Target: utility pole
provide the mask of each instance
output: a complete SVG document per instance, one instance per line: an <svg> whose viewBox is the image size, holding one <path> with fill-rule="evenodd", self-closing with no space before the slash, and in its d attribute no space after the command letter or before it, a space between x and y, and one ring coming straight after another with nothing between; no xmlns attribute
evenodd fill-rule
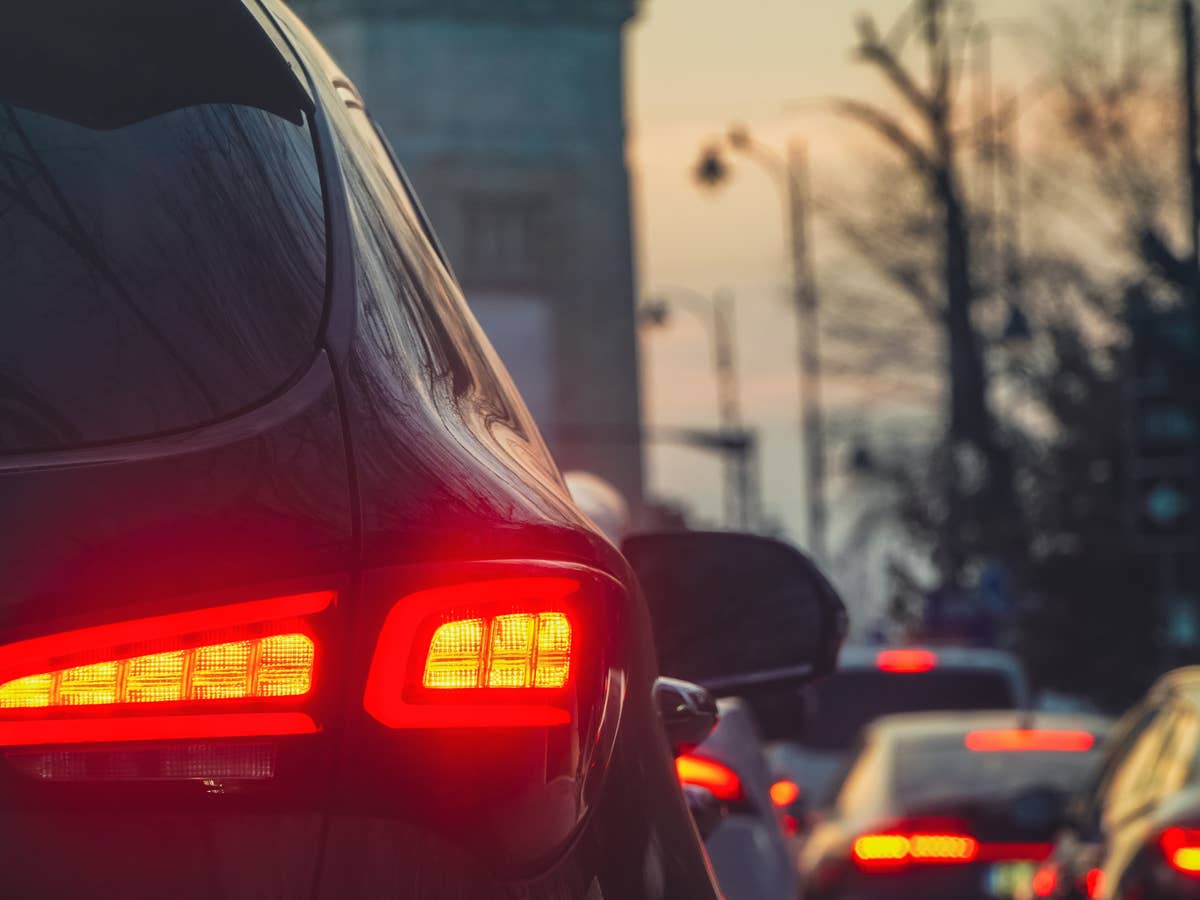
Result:
<svg viewBox="0 0 1200 900"><path fill-rule="evenodd" d="M800 383L801 427L805 469L808 549L817 561L825 561L827 523L825 455L820 389L821 379L819 325L819 300L811 249L810 181L806 147L802 142L793 142L789 147L787 170L790 242L792 260L794 300L798 327L798 359L801 376Z"/></svg>
<svg viewBox="0 0 1200 900"><path fill-rule="evenodd" d="M733 296L727 291L718 291L714 296L712 306L715 368L717 381L719 423L722 431L731 434L740 432L742 425L735 353L734 313ZM725 470L725 519L739 528L749 528L754 519L746 456L728 458Z"/></svg>

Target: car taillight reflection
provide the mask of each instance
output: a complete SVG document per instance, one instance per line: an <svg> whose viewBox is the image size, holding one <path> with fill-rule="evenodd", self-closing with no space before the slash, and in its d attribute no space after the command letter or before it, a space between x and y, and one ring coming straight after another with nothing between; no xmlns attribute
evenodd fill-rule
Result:
<svg viewBox="0 0 1200 900"><path fill-rule="evenodd" d="M689 754L684 754L676 758L676 769L678 778L681 784L698 786L707 789L717 798L726 802L736 802L745 798L739 776L731 769L717 762Z"/></svg>

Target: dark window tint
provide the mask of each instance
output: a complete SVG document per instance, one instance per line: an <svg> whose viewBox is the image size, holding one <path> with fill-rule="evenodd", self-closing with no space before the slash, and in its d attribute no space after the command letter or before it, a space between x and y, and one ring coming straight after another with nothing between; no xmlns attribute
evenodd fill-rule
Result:
<svg viewBox="0 0 1200 900"><path fill-rule="evenodd" d="M109 441L186 428L236 413L278 390L311 359L319 330L324 294L325 230L320 182L310 134L298 110L286 117L249 106L214 104L173 109L130 122L103 121L95 127L11 105L0 105L0 365L0 451L30 451Z"/></svg>
<svg viewBox="0 0 1200 900"><path fill-rule="evenodd" d="M971 752L959 743L947 746L943 739L929 741L914 740L898 742L895 752L893 791L899 802L909 804L946 798L962 799L1011 796L1034 786L1051 786L1068 793L1078 788L1090 772L1097 752Z"/></svg>
<svg viewBox="0 0 1200 900"><path fill-rule="evenodd" d="M861 670L850 669L837 672L828 678L811 686L805 722L797 723L803 731L794 738L809 747L828 750L841 750L848 746L862 727L877 717L894 713L946 710L1010 709L1016 705L1013 683L1003 672L990 670L946 669L916 674L896 674L867 669Z"/></svg>

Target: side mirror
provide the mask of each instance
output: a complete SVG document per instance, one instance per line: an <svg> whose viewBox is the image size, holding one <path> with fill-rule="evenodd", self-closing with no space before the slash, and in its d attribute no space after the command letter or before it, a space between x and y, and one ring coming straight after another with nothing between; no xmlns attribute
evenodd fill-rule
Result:
<svg viewBox="0 0 1200 900"><path fill-rule="evenodd" d="M676 755L686 752L704 741L716 725L719 715L716 700L709 691L699 685L673 678L660 677L654 682L653 691L655 703L667 734L668 739Z"/></svg>
<svg viewBox="0 0 1200 900"><path fill-rule="evenodd" d="M621 546L640 582L648 604L662 673L701 684L717 696L778 692L798 693L794 688L833 670L847 627L846 610L839 596L815 564L799 551L780 541L747 534L723 532L669 532L632 535Z"/></svg>

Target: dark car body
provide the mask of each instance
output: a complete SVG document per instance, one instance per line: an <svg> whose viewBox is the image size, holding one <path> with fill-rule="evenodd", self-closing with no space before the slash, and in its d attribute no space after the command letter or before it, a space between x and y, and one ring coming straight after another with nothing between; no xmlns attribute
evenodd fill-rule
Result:
<svg viewBox="0 0 1200 900"><path fill-rule="evenodd" d="M1163 899L1200 897L1200 668L1185 668L1166 674L1114 728L1095 776L1077 793L1053 855L1039 871L1033 897Z"/></svg>
<svg viewBox="0 0 1200 900"><path fill-rule="evenodd" d="M809 900L871 900L875 898L968 900L1018 897L1032 876L1036 864L1050 854L1058 793L1074 789L1088 776L1106 720L1090 716L993 712L907 714L884 717L866 728L801 851L802 896Z"/></svg>
<svg viewBox="0 0 1200 900"><path fill-rule="evenodd" d="M519 396L476 325L415 199L354 89L299 21L274 0L183 0L97 4L50 0L7 13L0 44L0 518L0 690L17 705L46 678L81 705L110 690L131 699L132 660L180 661L194 679L200 645L262 655L270 628L295 632L312 650L306 694L242 700L181 698L161 717L129 704L114 711L0 708L0 867L6 897L549 899L714 898L714 889L649 693L656 666L644 604L624 558L576 509ZM381 688L412 675L384 639L404 640L412 608L436 615L514 615L533 602L566 608L575 627L570 683L551 695L479 693L443 701L418 680L393 693Z"/></svg>

